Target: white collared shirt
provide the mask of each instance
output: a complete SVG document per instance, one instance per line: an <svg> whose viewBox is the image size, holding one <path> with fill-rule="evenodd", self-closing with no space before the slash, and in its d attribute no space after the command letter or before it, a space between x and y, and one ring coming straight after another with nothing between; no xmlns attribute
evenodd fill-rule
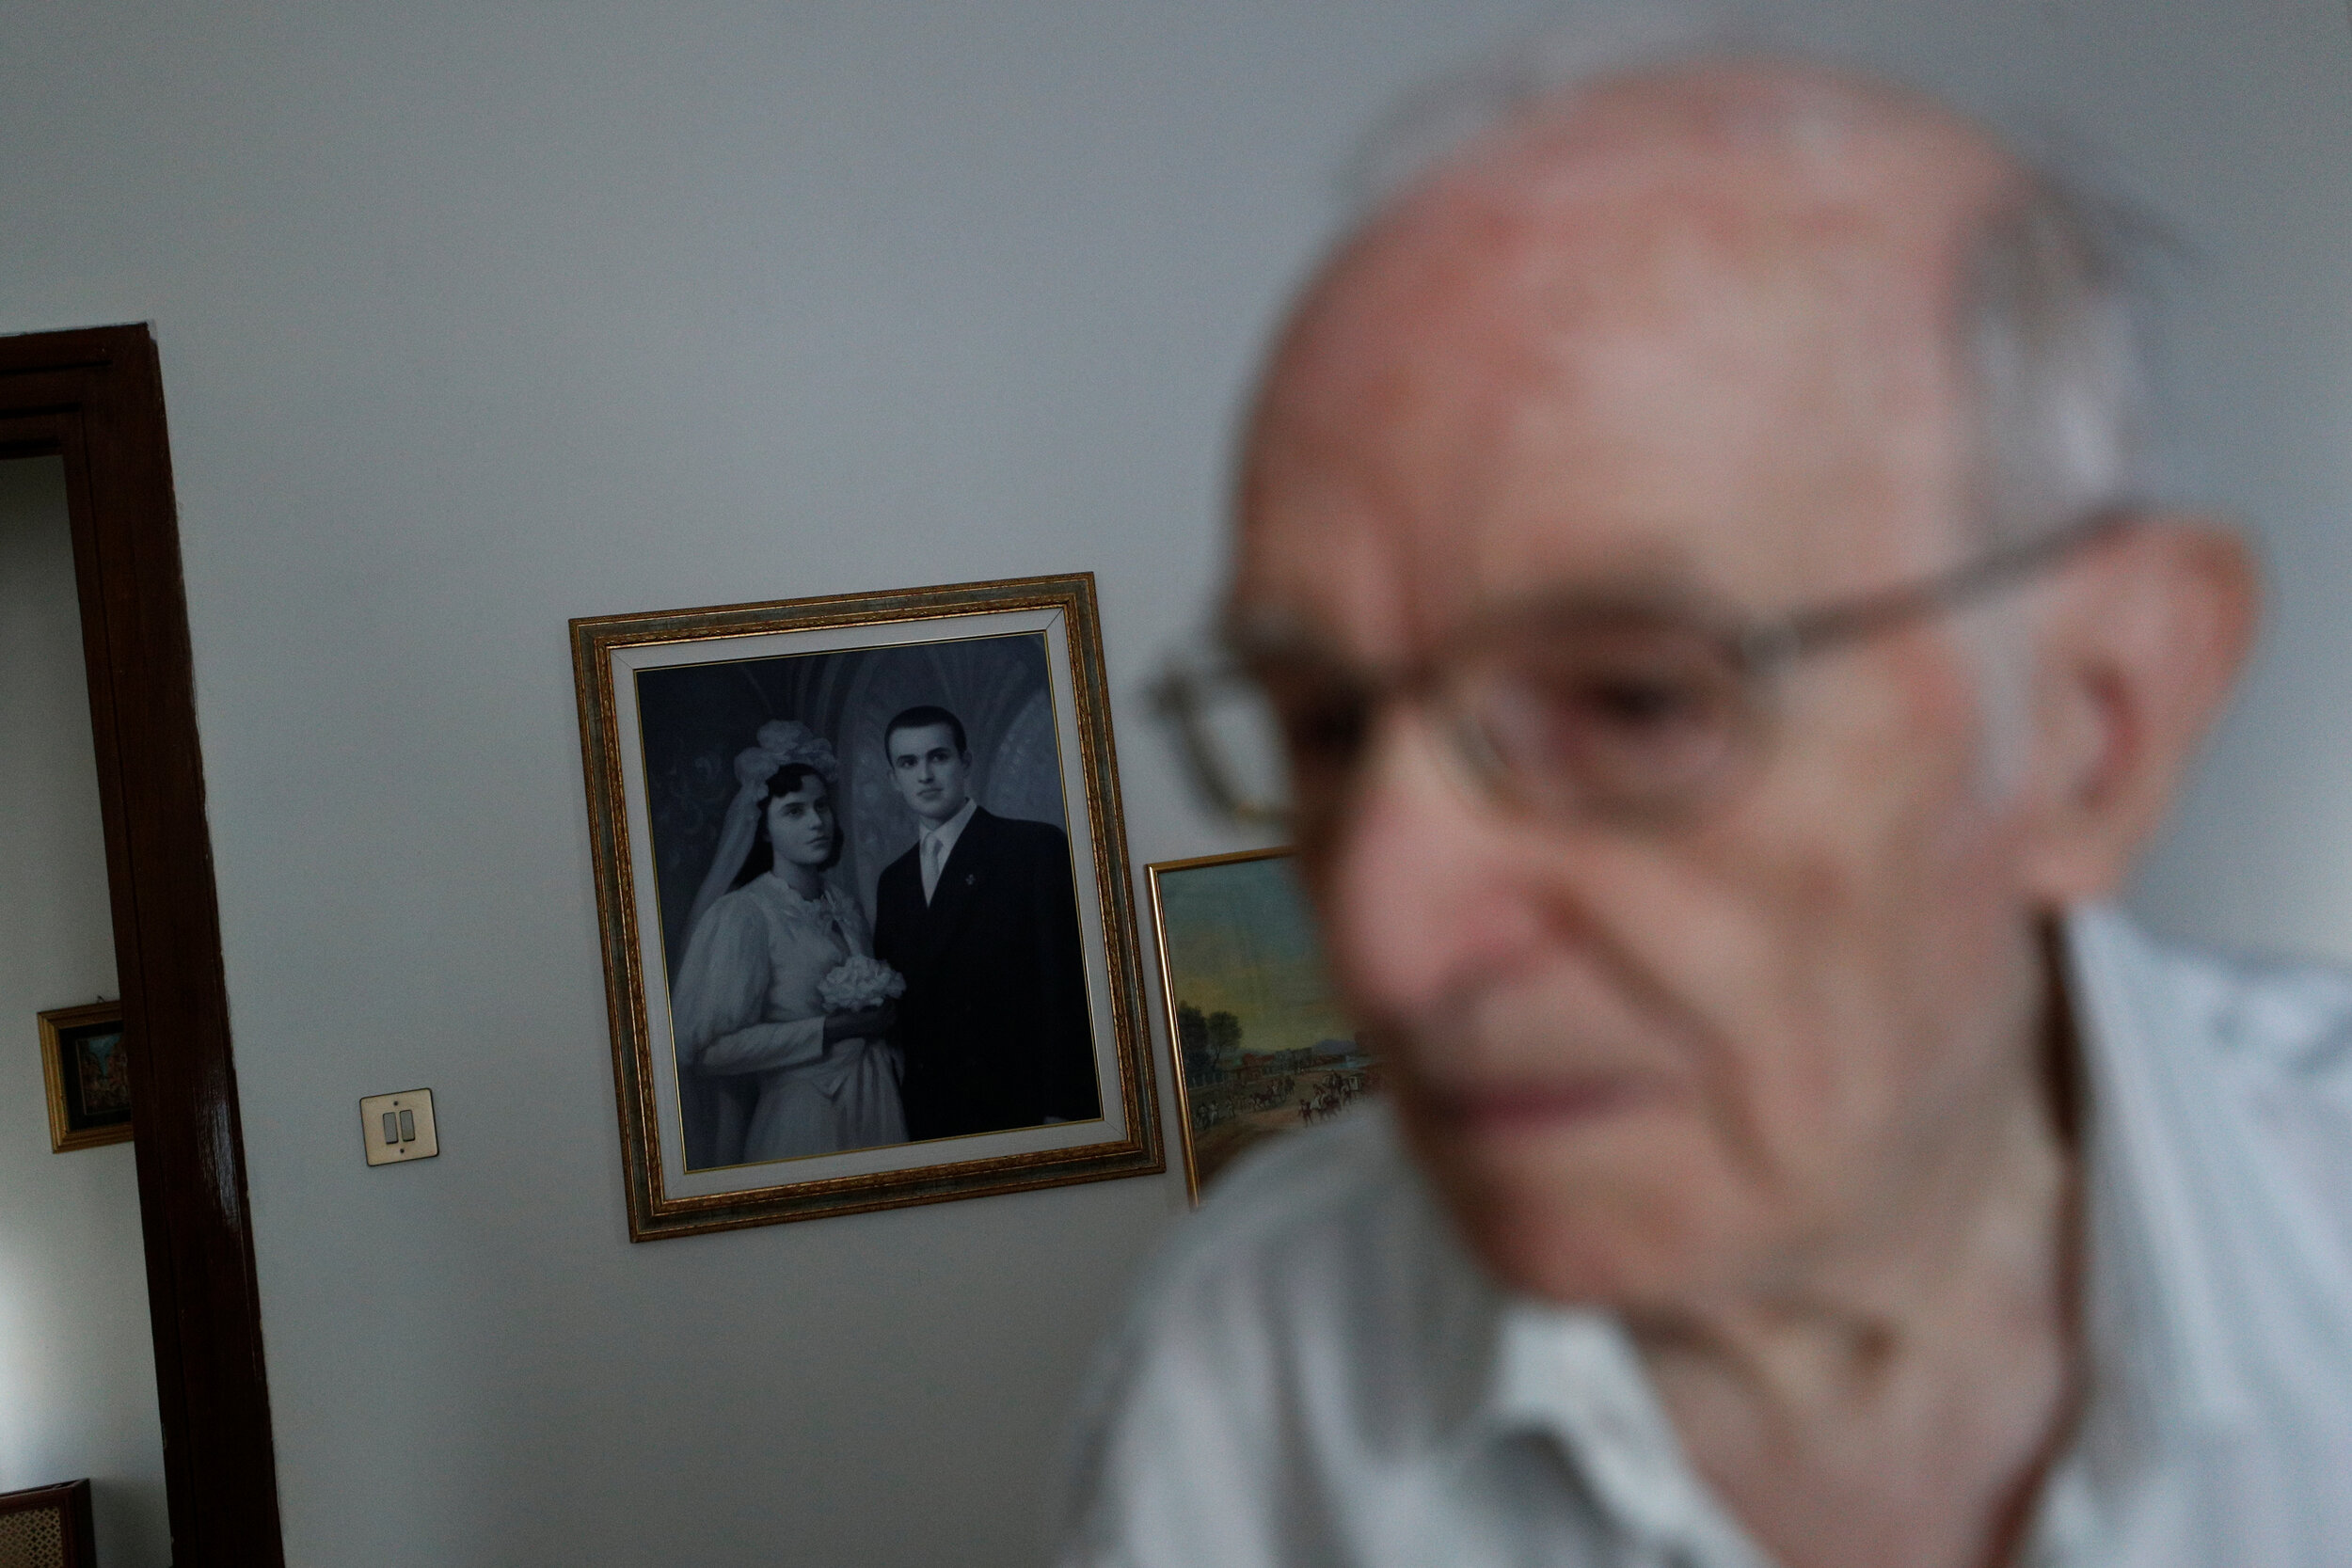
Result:
<svg viewBox="0 0 2352 1568"><path fill-rule="evenodd" d="M977 809L977 799L968 797L962 807L945 822L924 828L919 835L918 864L926 904L932 899L939 878L959 839Z"/></svg>
<svg viewBox="0 0 2352 1568"><path fill-rule="evenodd" d="M1125 1329L1106 1347L1085 1410L1065 1503L1064 1568L1270 1568L1274 1565L1767 1568L1770 1561L1690 1467L1629 1339L1611 1316L1505 1296L1473 1264L1400 1147L1391 1118L1379 1109L1277 1140L1224 1181L1147 1275ZM2246 968L2157 947L2113 911L2092 910L2068 919L2071 987L2085 1059L2088 1399L2074 1440L2046 1483L2020 1563L2038 1568L2300 1568L2352 1563L2352 979L2317 968Z"/></svg>

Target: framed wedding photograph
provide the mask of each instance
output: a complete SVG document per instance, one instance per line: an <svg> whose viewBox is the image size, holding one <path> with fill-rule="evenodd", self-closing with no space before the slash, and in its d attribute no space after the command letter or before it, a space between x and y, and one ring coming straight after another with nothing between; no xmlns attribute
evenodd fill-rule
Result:
<svg viewBox="0 0 2352 1568"><path fill-rule="evenodd" d="M1204 1186L1242 1153L1266 1138L1334 1117L1381 1086L1378 1062L1335 1005L1313 922L1287 847L1157 863L1147 867L1165 1008L1172 1036L1188 1188L1196 1204Z"/></svg>
<svg viewBox="0 0 2352 1568"><path fill-rule="evenodd" d="M1089 574L574 620L571 630L630 1232L638 1241L1164 1171L1092 577Z"/></svg>
<svg viewBox="0 0 2352 1568"><path fill-rule="evenodd" d="M102 1002L89 1006L41 1012L37 1017L53 1151L63 1152L127 1141L134 1137L133 1114L120 1002Z"/></svg>

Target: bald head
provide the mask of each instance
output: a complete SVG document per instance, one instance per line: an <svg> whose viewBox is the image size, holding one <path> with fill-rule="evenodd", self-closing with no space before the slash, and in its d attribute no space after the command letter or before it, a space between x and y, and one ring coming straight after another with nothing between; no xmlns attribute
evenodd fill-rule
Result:
<svg viewBox="0 0 2352 1568"><path fill-rule="evenodd" d="M1299 312L1289 350L1306 350L1364 306L1379 311L1482 285L1521 290L1513 325L1525 331L1575 330L1599 303L1670 308L1676 288L1729 270L1796 288L1849 289L1872 269L1949 274L1959 247L1995 204L2023 189L2025 173L1977 128L1925 102L1809 69L1728 63L1595 83L1565 95L1534 102L1438 164L1376 214L1336 258Z"/></svg>
<svg viewBox="0 0 2352 1568"><path fill-rule="evenodd" d="M1977 127L1921 99L1811 68L1709 62L1604 82L1529 105L1437 165L1339 250L1302 302L1270 364L1243 472L1244 603L1257 573L1284 569L1254 523L1299 486L1347 488L1356 517L1380 516L1448 557L1414 567L1474 566L1457 553L1471 511L1510 502L1494 488L1514 468L1508 451L1542 447L1541 469L1576 469L1629 515L1672 510L1692 483L1729 465L1769 468L1792 501L1830 489L1869 515L1875 568L1935 561L1962 522L1983 522L1990 490L1974 329L1985 248L2046 202L2038 182ZM1755 538L1815 582L1814 542L1786 533ZM1322 546L1286 530L1312 556Z"/></svg>

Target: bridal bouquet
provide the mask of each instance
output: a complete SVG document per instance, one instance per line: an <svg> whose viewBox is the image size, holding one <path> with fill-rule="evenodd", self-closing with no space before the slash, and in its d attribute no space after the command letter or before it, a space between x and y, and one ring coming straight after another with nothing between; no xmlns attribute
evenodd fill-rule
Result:
<svg viewBox="0 0 2352 1568"><path fill-rule="evenodd" d="M888 964L870 957L851 956L823 977L818 988L819 1000L828 1012L863 1012L902 995L907 986L904 977Z"/></svg>

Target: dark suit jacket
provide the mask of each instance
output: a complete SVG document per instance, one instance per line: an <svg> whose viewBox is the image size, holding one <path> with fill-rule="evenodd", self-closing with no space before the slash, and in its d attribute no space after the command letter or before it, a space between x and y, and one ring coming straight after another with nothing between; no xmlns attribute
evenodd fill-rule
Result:
<svg viewBox="0 0 2352 1568"><path fill-rule="evenodd" d="M998 817L981 809L969 820L944 866L934 897L927 906L922 894L919 843L883 870L878 887L874 939L875 954L907 977L894 1037L904 1053L903 1096L910 1137L916 1140L1038 1125L1050 1116L1075 1120L1100 1115L1082 947L1069 846L1062 831L1044 823Z"/></svg>

